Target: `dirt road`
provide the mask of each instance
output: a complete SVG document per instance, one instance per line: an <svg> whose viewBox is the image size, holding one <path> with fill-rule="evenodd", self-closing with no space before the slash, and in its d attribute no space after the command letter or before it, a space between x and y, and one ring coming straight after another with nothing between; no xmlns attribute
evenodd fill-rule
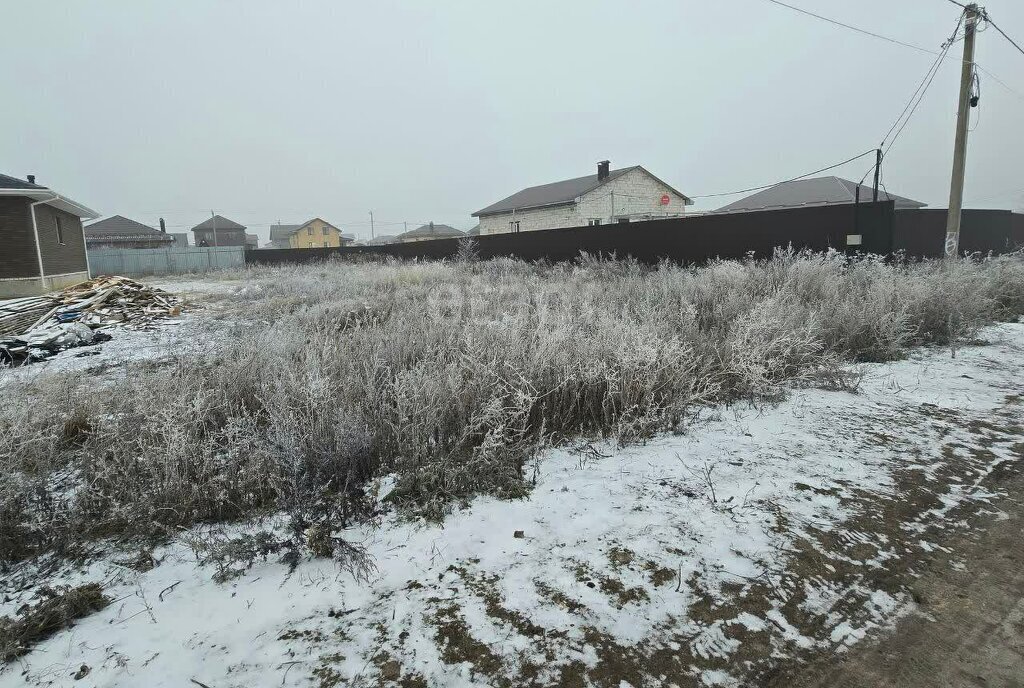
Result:
<svg viewBox="0 0 1024 688"><path fill-rule="evenodd" d="M845 655L819 658L807 668L785 671L773 679L771 686L850 688L868 687L933 688L985 687L1004 688L1024 686L1024 473L1019 465L1011 464L994 480L1006 495L993 501L993 512L978 516L971 529L942 544L949 551L937 550L913 589L919 612L904 618L892 633L855 647Z"/></svg>

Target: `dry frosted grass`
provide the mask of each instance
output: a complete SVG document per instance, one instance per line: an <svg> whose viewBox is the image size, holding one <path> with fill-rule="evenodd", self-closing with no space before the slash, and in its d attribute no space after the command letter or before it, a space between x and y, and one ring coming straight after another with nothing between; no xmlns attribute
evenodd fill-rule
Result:
<svg viewBox="0 0 1024 688"><path fill-rule="evenodd" d="M399 480L393 498L406 507L437 517L451 502L480 493L519 496L531 485L530 459L541 446L598 436L631 442L659 431L680 430L695 407L718 401L776 399L792 384L850 385L843 360L892 360L918 344L952 344L970 338L981 324L1024 314L1024 264L1019 255L989 260L893 265L869 258L849 261L841 255L780 253L770 261L720 262L698 269L664 265L652 270L628 261L581 260L572 265L535 265L509 260L420 263L373 262L251 269L236 305L247 324L223 332L223 343L207 360L183 356L161 366L139 365L97 393L93 381L79 376L46 377L8 388L0 430L0 564L101 536L163 536L179 527L271 512L288 514L294 543L320 554L347 550L334 534L350 520L366 514L361 486L373 474L395 471Z"/></svg>

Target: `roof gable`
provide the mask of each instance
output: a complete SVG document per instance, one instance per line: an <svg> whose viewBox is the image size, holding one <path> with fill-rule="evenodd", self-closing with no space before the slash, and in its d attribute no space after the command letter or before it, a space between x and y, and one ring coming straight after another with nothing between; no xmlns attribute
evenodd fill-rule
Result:
<svg viewBox="0 0 1024 688"><path fill-rule="evenodd" d="M318 221L323 224L339 232L340 232L340 229L328 222L319 217L315 217L302 224L297 226L297 231L304 229L313 223Z"/></svg>
<svg viewBox="0 0 1024 688"><path fill-rule="evenodd" d="M829 176L784 182L733 202L711 212L716 213L737 212L811 206L855 203L858 185L860 189L860 202L867 202L871 200L873 191L872 187L861 185L851 181L833 176ZM884 201L892 200L899 209L924 207L925 203L892 194L880 189L879 200Z"/></svg>
<svg viewBox="0 0 1024 688"><path fill-rule="evenodd" d="M596 174L526 188L474 213L473 216L480 216L533 208L571 203L578 197L638 167L638 166L609 171L607 179L599 180Z"/></svg>
<svg viewBox="0 0 1024 688"><path fill-rule="evenodd" d="M245 226L219 215L216 215L193 227L191 231L202 230L246 230Z"/></svg>
<svg viewBox="0 0 1024 688"><path fill-rule="evenodd" d="M172 237L153 228L120 215L116 215L93 223L84 227L86 238L131 238L161 241L162 240L173 241Z"/></svg>
<svg viewBox="0 0 1024 688"><path fill-rule="evenodd" d="M502 213L518 210L567 204L574 202L578 198L634 170L639 170L684 199L684 203L691 204L691 200L683 194L639 165L614 170L610 170L607 177L599 180L597 174L595 174L527 188L472 214L476 217Z"/></svg>
<svg viewBox="0 0 1024 688"><path fill-rule="evenodd" d="M0 174L0 189L15 189L38 190L43 190L49 188L44 186L39 185L14 177L3 174Z"/></svg>
<svg viewBox="0 0 1024 688"><path fill-rule="evenodd" d="M408 231L398 235L397 239L420 238L449 238L465 236L463 232L447 225L430 223Z"/></svg>
<svg viewBox="0 0 1024 688"><path fill-rule="evenodd" d="M95 211L66 197L47 187L36 184L7 175L0 174L0 196L30 198L74 215L83 219L94 219L100 216Z"/></svg>
<svg viewBox="0 0 1024 688"><path fill-rule="evenodd" d="M301 225L288 225L278 224L270 226L270 238L272 241L277 240L287 240Z"/></svg>

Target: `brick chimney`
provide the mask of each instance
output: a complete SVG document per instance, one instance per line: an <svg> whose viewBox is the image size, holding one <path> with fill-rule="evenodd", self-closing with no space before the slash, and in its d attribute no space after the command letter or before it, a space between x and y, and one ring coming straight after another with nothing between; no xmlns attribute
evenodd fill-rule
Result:
<svg viewBox="0 0 1024 688"><path fill-rule="evenodd" d="M609 172L610 161L605 160L597 163L598 173L598 180L602 181L608 178Z"/></svg>

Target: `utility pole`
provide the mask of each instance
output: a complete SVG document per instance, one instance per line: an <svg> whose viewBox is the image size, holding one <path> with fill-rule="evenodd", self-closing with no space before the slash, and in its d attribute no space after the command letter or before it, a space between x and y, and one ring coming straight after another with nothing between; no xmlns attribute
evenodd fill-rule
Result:
<svg viewBox="0 0 1024 688"><path fill-rule="evenodd" d="M970 89L974 74L974 57L976 26L980 15L977 5L972 3L965 7L966 23L957 121L946 232L945 253L947 258L956 258L958 251L966 156L970 102Z"/></svg>
<svg viewBox="0 0 1024 688"><path fill-rule="evenodd" d="M371 239L375 238L374 226L374 222L373 211L370 211L369 213L371 225Z"/></svg>
<svg viewBox="0 0 1024 688"><path fill-rule="evenodd" d="M213 220L213 233L214 247L218 247L217 228L217 224L216 215L212 209L211 211L211 216Z"/></svg>
<svg viewBox="0 0 1024 688"><path fill-rule="evenodd" d="M876 151L876 159L874 175L874 181L872 201L877 203L878 199L878 194L880 175L880 167L882 159L882 151L879 147Z"/></svg>

